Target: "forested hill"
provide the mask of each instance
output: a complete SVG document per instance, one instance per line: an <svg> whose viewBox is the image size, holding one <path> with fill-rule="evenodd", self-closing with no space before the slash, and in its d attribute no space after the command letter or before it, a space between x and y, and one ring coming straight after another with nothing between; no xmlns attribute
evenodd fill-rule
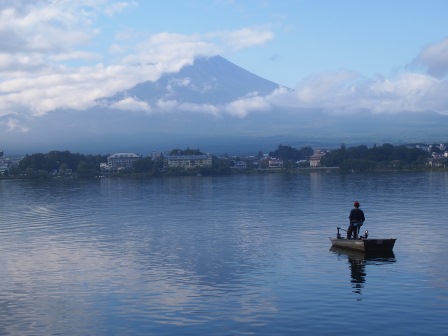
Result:
<svg viewBox="0 0 448 336"><path fill-rule="evenodd" d="M338 167L342 170L360 170L364 171L368 170L389 169L398 169L402 168L415 169L426 167L430 156L428 151L415 147L401 145L399 146L394 146L390 144L381 145L370 148L364 145L348 148L342 145L340 149L329 152L321 159L321 166L326 167Z"/></svg>

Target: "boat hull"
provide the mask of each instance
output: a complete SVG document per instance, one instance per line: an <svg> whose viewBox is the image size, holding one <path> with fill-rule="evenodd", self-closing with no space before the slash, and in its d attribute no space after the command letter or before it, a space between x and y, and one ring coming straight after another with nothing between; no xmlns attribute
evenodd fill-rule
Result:
<svg viewBox="0 0 448 336"><path fill-rule="evenodd" d="M330 251L335 253L340 256L342 255L347 256L349 260L357 260L361 262L365 262L368 263L372 261L376 263L381 262L387 263L391 263L396 261L394 251L376 251L370 252L358 251L336 247L332 245L330 248Z"/></svg>
<svg viewBox="0 0 448 336"><path fill-rule="evenodd" d="M357 251L366 252L388 252L392 251L396 240L395 238L377 239L368 238L366 239L356 239L334 238L329 237L333 246L340 248Z"/></svg>

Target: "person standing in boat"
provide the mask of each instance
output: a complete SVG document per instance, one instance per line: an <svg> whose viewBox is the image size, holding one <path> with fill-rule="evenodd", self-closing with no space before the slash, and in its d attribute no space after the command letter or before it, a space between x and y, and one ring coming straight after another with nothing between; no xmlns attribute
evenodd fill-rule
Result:
<svg viewBox="0 0 448 336"><path fill-rule="evenodd" d="M363 211L358 207L360 206L359 202L355 201L354 203L354 207L350 212L349 218L350 222L349 227L347 231L347 239L351 239L353 233L354 238L357 239L360 228L363 224L365 220L365 216Z"/></svg>

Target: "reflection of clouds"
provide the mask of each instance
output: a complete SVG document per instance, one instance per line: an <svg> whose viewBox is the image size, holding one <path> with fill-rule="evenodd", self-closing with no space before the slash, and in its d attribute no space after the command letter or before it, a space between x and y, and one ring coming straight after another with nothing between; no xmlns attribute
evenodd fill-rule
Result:
<svg viewBox="0 0 448 336"><path fill-rule="evenodd" d="M204 282L204 278L191 270L181 269L185 265L172 258L164 258L141 265L139 252L129 250L129 245L125 254L116 254L109 249L97 248L81 243L39 239L31 242L25 251L11 245L5 247L6 253L2 252L5 261L2 266L2 300L7 306L12 329L15 320L32 318L37 325L48 326L60 324L64 331L75 326L67 319L77 315L80 319L76 324L83 328L94 330L103 311L107 311L107 306L112 303L114 313L120 316L129 314L144 315L160 322L185 325L203 322L213 316L236 320L255 321L260 313L268 314L275 311L266 289L251 285L234 281L230 283L216 283ZM216 314L201 316L196 313L210 310L211 302L217 307ZM97 311L91 311L95 307L101 307L99 317ZM17 302L12 305L7 302Z"/></svg>
<svg viewBox="0 0 448 336"><path fill-rule="evenodd" d="M13 242L9 243L3 242L2 255L4 262L1 268L1 276L3 280L0 286L2 294L0 301L8 304L8 315L2 315L2 323L9 326L11 334L16 334L33 326L38 326L42 333L52 334L56 329L76 334L81 330L91 330L99 322L92 318L92 313L86 304L90 295L105 288L99 284L106 282L110 275L101 270L104 266L104 262L94 250L65 241L56 241L40 237L35 238L28 238L24 245Z"/></svg>
<svg viewBox="0 0 448 336"><path fill-rule="evenodd" d="M77 228L78 215L71 222L67 212L60 213L53 206L37 206L27 209L30 213L29 219L33 219L33 234L28 234L26 222L20 222L10 231L3 229L2 240L9 235L15 239L2 244L2 264L0 289L3 294L0 300L0 311L5 312L3 324L7 333L15 333L20 330L15 321L32 321L50 334L55 329L76 335L82 331L106 329L107 320L115 316L119 319L129 316L151 322L186 326L205 322L214 318L248 322L257 320L260 315L276 312L269 289L261 284L257 284L253 271L260 266L256 260L267 233L255 237L250 235L250 222L238 217L234 219L241 226L234 226L228 236L220 237L220 223L216 223L216 230L206 231L216 235L214 239L199 234L200 227L182 226L184 233L176 223L166 223L160 226L155 223L144 229L138 227L141 237L126 231L132 229L133 223L124 224L120 233L111 223L108 238L100 231L87 236L95 230L85 227ZM245 255L239 255L233 248L242 250ZM230 240L232 248L223 248ZM216 307L216 312L209 312L211 306ZM98 218L91 218L93 227ZM81 226L88 225L85 218ZM245 234L243 226L248 226Z"/></svg>

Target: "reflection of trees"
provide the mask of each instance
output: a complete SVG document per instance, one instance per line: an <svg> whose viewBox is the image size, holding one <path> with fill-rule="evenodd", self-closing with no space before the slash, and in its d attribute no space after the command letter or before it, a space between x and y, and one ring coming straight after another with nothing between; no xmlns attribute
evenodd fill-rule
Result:
<svg viewBox="0 0 448 336"><path fill-rule="evenodd" d="M355 289L352 291L358 294L361 294L361 289L363 288L363 284L365 281L365 275L366 277L365 269L365 265L364 260L357 258L349 256L348 260L350 264L351 276L351 281L353 289Z"/></svg>

